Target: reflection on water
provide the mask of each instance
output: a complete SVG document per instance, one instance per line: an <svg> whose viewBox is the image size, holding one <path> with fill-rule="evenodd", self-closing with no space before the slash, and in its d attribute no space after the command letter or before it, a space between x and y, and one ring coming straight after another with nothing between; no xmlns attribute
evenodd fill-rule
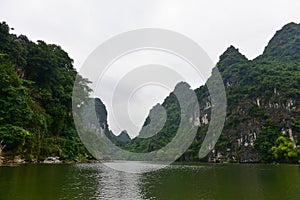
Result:
<svg viewBox="0 0 300 200"><path fill-rule="evenodd" d="M123 200L130 199L139 200L145 199L140 191L140 178L141 174L129 173L114 170L109 168L102 164L79 164L73 167L77 169L70 171L72 173L68 175L68 180L65 182L73 183L73 186L67 185L63 188L65 196L61 199L72 199L74 195L80 199L90 199L91 197L94 199L104 199ZM72 188L73 192L70 192L70 188Z"/></svg>
<svg viewBox="0 0 300 200"><path fill-rule="evenodd" d="M162 169L168 166L167 164L162 164L164 163L158 164L159 163L154 163L139 161L112 161L114 162L110 162L102 163L106 166L111 169L118 170L116 171L121 171L131 173L144 173L152 171L156 171L160 169Z"/></svg>
<svg viewBox="0 0 300 200"><path fill-rule="evenodd" d="M187 165L173 165L159 170L141 174L127 173L113 170L101 164L78 164L76 165L25 165L18 167L0 167L0 200L12 199L13 200L48 200L63 199L70 200L74 199L129 200L174 200L223 199L300 199L300 165L240 165L236 164L218 165L207 164ZM118 165L128 167L131 165L134 167L141 166L140 163L113 163Z"/></svg>

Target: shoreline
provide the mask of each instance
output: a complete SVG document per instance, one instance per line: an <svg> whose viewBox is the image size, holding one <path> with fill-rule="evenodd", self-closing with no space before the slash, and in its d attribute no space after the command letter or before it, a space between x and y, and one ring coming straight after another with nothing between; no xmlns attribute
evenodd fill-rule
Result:
<svg viewBox="0 0 300 200"><path fill-rule="evenodd" d="M36 164L38 165L42 164L49 165L72 164L79 164L98 163L111 162L113 161L107 160L88 160L84 161L68 160L62 160L50 162L40 161L31 162L27 161L17 162L10 160L3 161L1 162L0 163L0 167L16 167L16 166ZM250 164L257 165L263 164L264 165L299 165L300 161L297 162L299 163L273 163L253 162L202 162L192 162L188 161L188 162L183 161L180 161L172 163L169 165L189 165L208 164L226 165L237 164L242 165L246 165Z"/></svg>
<svg viewBox="0 0 300 200"><path fill-rule="evenodd" d="M48 162L42 161L30 162L26 161L20 162L6 161L2 161L4 162L0 163L0 167L6 166L10 167L23 165L32 164L51 164L55 165L64 164L72 164L89 163L100 163L104 161L93 160L83 161L66 160L62 160L64 161L54 162Z"/></svg>

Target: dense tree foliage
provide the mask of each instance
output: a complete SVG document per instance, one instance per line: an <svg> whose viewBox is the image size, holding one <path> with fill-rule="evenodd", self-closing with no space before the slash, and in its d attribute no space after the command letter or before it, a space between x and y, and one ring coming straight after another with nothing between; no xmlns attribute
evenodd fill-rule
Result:
<svg viewBox="0 0 300 200"><path fill-rule="evenodd" d="M277 162L283 162L288 163L292 162L297 162L299 158L299 149L297 150L295 150L294 143L288 138L284 136L279 136L275 141L275 142L274 146L272 146L270 151L272 154L273 160Z"/></svg>
<svg viewBox="0 0 300 200"><path fill-rule="evenodd" d="M72 159L85 157L87 154L78 137L73 122L71 109L72 105L71 103L73 84L77 73L72 64L74 62L63 49L59 46L39 41L35 43L27 39L27 37L22 35L18 36L9 33L9 27L4 21L0 25L0 86L0 141L3 141L5 155L9 157L20 155L29 160L38 159L42 159L47 156L59 156L65 159ZM86 80L83 80L82 85L88 84Z"/></svg>

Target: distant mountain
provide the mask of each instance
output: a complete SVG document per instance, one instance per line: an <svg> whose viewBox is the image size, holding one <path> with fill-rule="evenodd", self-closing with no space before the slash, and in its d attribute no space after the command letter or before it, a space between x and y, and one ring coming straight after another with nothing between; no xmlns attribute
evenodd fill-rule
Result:
<svg viewBox="0 0 300 200"><path fill-rule="evenodd" d="M294 23L290 23L286 25L281 29L282 30L277 31L273 38L270 41L264 51L262 57L264 58L268 58L272 59L276 58L290 60L295 60L300 59L300 33L299 24Z"/></svg>
<svg viewBox="0 0 300 200"><path fill-rule="evenodd" d="M220 59L218 63L218 69L221 73L222 72L227 68L235 64L247 62L248 61L246 57L240 53L238 49L233 46L230 46L220 57Z"/></svg>
<svg viewBox="0 0 300 200"><path fill-rule="evenodd" d="M96 131L98 131L100 135L104 135L104 134L114 143L118 145L131 141L131 139L128 134L126 130L123 130L119 135L115 135L110 129L109 131L109 126L107 120L107 110L104 104L99 98L96 98L94 99L95 103L95 109L97 120L97 121L90 120L90 121L95 127L99 127L99 130Z"/></svg>
<svg viewBox="0 0 300 200"><path fill-rule="evenodd" d="M227 111L225 124L222 134L214 148L202 161L219 162L298 162L300 154L300 80L300 24L289 23L275 34L262 54L253 60L248 60L236 47L231 46L221 55L216 67L220 72L224 82L227 98ZM161 104L154 106L149 112L139 136L131 140L121 140L114 136L110 136L117 145L132 152L149 152L160 149L171 141L175 135L180 122L180 106L173 92ZM193 142L189 148L178 160L183 161L199 161L198 153L210 123L211 111L210 93L205 85L195 89L200 107L200 118L193 121L198 127L198 132ZM183 85L189 86L185 83L179 83L176 87Z"/></svg>
<svg viewBox="0 0 300 200"><path fill-rule="evenodd" d="M128 134L126 130L124 130L117 136L117 140L123 142L127 142L131 141L131 139Z"/></svg>

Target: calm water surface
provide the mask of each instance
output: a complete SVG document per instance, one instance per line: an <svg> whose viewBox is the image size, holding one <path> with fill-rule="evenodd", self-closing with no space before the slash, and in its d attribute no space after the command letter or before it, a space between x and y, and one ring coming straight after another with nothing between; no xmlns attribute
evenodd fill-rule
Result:
<svg viewBox="0 0 300 200"><path fill-rule="evenodd" d="M68 200L77 199L139 200L150 199L164 200L229 199L253 199L257 200L264 199L300 199L300 165L259 165L219 164L173 165L161 170L142 174L133 174L115 171L108 168L100 164L75 164L73 165L24 165L17 167L0 167L0 200L47 200L64 199Z"/></svg>

